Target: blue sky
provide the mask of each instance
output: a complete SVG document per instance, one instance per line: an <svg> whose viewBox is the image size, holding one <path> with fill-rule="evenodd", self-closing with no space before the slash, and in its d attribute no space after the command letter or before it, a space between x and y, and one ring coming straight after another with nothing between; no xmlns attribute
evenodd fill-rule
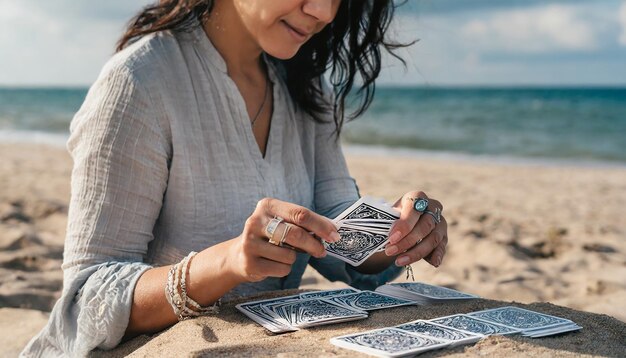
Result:
<svg viewBox="0 0 626 358"><path fill-rule="evenodd" d="M387 61L381 80L384 84L413 85L626 85L626 0L409 0L399 10L394 32L399 40L420 39L415 45L399 52L409 62L406 70L397 62ZM149 1L110 0L106 1L34 0L0 0L0 85L37 86L64 86L89 85L95 80L102 66L111 55L116 41L130 17Z"/></svg>

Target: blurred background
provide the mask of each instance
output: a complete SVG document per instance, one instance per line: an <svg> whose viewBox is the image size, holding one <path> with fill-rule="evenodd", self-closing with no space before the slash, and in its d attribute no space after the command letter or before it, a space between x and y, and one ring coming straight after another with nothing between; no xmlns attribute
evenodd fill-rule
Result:
<svg viewBox="0 0 626 358"><path fill-rule="evenodd" d="M626 146L623 136L626 126L626 0L514 1L466 0L410 0L398 9L394 33L400 42L419 41L412 47L398 51L407 63L406 68L390 58L386 63L373 107L362 119L348 126L344 141L359 145L409 148L444 153L604 161L622 163L626 162ZM126 23L147 1L76 2L72 1L0 0L0 141L31 140L63 143L67 136L68 124L103 65L112 54L114 46Z"/></svg>

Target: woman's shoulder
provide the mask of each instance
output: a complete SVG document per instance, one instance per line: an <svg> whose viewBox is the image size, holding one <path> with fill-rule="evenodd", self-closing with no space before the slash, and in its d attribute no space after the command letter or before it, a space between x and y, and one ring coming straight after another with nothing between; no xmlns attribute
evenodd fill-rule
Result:
<svg viewBox="0 0 626 358"><path fill-rule="evenodd" d="M181 43L181 37L172 31L160 31L143 36L112 56L103 67L99 77L116 77L120 76L131 77L134 81L138 81L147 84L154 82L154 79L159 78L161 83L164 76L168 76L172 71L172 66L184 66L185 62L182 54Z"/></svg>

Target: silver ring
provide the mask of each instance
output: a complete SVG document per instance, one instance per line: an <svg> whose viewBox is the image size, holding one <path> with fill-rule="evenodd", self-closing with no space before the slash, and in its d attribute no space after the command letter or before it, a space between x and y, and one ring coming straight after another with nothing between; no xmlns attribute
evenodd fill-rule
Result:
<svg viewBox="0 0 626 358"><path fill-rule="evenodd" d="M278 246L280 246L282 247L286 239L288 233L291 227L292 226L288 223L285 223L285 228L281 236L281 238L278 244Z"/></svg>
<svg viewBox="0 0 626 358"><path fill-rule="evenodd" d="M436 208L434 212L427 210L424 211L425 214L428 214L432 216L436 224L439 224L441 221L441 214L442 210L440 208Z"/></svg>
<svg viewBox="0 0 626 358"><path fill-rule="evenodd" d="M265 231L268 237L270 243L275 244L273 245L278 245L278 242L274 241L273 238L275 232L278 226L285 219L283 219L279 217L274 217L276 218L271 219L267 226L266 225Z"/></svg>

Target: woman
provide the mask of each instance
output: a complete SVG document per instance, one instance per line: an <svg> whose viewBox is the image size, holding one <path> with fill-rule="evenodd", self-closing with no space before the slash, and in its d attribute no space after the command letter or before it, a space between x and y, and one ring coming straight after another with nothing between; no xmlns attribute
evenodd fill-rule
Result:
<svg viewBox="0 0 626 358"><path fill-rule="evenodd" d="M363 99L355 115L361 114L372 100L374 84L380 69L380 50L397 47L384 39L394 8L391 0L165 0L140 12L120 41L118 53L108 62L72 123L68 148L75 161L64 260L64 289L45 329L25 348L24 355L85 355L95 348L109 349L138 334L160 331L181 319L214 312L213 306L220 298L297 287L308 263L331 280L341 280L358 288L373 288L397 276L403 266L424 258L437 267L446 251L447 231L445 219L424 214L426 194L418 191L407 193L396 204L402 216L392 229L386 252L375 255L357 269L326 256L323 244L313 235L331 243L340 237L328 217L332 218L359 198L357 187L348 172L337 138L344 118L344 103L357 75L361 75ZM329 68L335 99L322 84L322 75ZM276 245L267 229L271 226L287 245ZM434 212L443 208L432 197L427 209Z"/></svg>

